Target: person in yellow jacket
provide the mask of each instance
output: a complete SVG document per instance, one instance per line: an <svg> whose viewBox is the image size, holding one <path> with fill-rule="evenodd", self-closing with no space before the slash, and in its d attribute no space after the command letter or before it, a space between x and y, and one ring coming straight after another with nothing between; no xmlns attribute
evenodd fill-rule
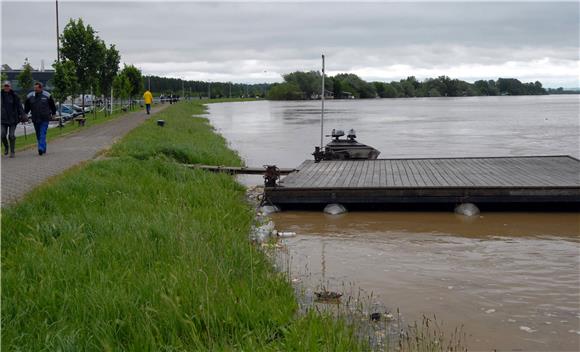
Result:
<svg viewBox="0 0 580 352"><path fill-rule="evenodd" d="M146 108L146 110L148 115L150 114L151 106L153 100L153 96L151 92L148 90L146 90L143 96L144 101Z"/></svg>

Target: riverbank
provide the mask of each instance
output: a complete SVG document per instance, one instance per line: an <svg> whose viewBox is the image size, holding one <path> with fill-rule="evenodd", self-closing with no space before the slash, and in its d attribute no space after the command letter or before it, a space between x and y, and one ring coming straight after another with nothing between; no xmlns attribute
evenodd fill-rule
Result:
<svg viewBox="0 0 580 352"><path fill-rule="evenodd" d="M222 165L241 165L241 158L228 148L224 139L215 133L205 118L197 116L206 110L203 100L172 105L155 117L167 121L164 128L157 127L154 120L150 120L131 132L110 150L111 158L92 162L69 171L36 189L22 201L2 211L2 347L8 350L315 350L350 351L362 349L361 343L341 320L313 313L297 316L298 305L287 277L275 271L267 258L247 240L254 213L244 200L244 189L230 176L187 169L178 164L183 162Z"/></svg>

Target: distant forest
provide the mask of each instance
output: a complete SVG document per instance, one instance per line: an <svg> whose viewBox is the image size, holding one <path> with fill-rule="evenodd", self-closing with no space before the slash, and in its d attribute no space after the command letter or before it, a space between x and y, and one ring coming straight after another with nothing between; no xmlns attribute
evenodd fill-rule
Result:
<svg viewBox="0 0 580 352"><path fill-rule="evenodd" d="M210 93L212 98L237 97L264 97L271 85L267 83L255 84L245 84L226 82L215 82L193 81L179 79L154 76L144 76L143 81L144 89L149 89L149 81L150 83L150 88L153 93L166 95L171 94L198 97L207 97Z"/></svg>
<svg viewBox="0 0 580 352"><path fill-rule="evenodd" d="M569 94L580 93L580 91L566 90L562 88L546 90L539 81L525 83L513 78L499 78L495 80L479 80L472 83L443 76L427 79L420 81L412 76L398 81L386 82L367 82L354 74L341 73L334 76L325 76L325 83L326 97L331 97L336 99L369 98L436 97L519 95ZM150 87L151 91L157 94L171 94L198 97L207 97L210 93L212 98L235 97L258 97L276 100L302 100L319 99L321 92L321 72L313 71L305 72L298 71L283 75L284 83L243 84L239 83L192 81L154 76L145 76L143 81L145 89Z"/></svg>
<svg viewBox="0 0 580 352"><path fill-rule="evenodd" d="M385 82L367 82L356 75L343 73L330 77L325 77L325 95L337 99L366 98L436 97L515 95L543 95L548 93L539 81L525 83L513 78L500 78L496 80L481 80L471 83L457 79L452 79L446 76L431 78L420 81L413 76L408 77L399 81ZM306 72L296 71L283 76L285 82L278 84L274 84L269 91L268 98L275 100L287 100L318 99L321 93L321 72L314 71Z"/></svg>

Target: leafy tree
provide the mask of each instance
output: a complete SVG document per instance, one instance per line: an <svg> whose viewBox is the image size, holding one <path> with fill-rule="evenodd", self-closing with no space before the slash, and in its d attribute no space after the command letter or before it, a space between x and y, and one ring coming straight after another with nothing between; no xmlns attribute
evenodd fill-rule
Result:
<svg viewBox="0 0 580 352"><path fill-rule="evenodd" d="M374 98L377 94L374 86L366 82L356 75L354 74L339 74L334 76L334 80L340 80L344 92L349 92L357 97L364 98Z"/></svg>
<svg viewBox="0 0 580 352"><path fill-rule="evenodd" d="M74 99L74 93L78 92L78 83L76 75L76 68L73 62L66 60L67 61L55 62L53 65L55 72L53 80L54 89L53 89L52 93L56 101L60 103L64 102L68 96L73 96Z"/></svg>
<svg viewBox="0 0 580 352"><path fill-rule="evenodd" d="M431 88L428 93L428 96L431 97L440 97L441 95L439 91L438 92L437 88Z"/></svg>
<svg viewBox="0 0 580 352"><path fill-rule="evenodd" d="M304 94L306 99L310 99L314 95L319 95L321 91L321 80L322 78L320 72L315 71L311 71L307 72L296 71L282 76L286 83L291 83L297 85Z"/></svg>
<svg viewBox="0 0 580 352"><path fill-rule="evenodd" d="M5 72L1 72L0 75L0 81L4 82L4 81L8 80L7 76Z"/></svg>
<svg viewBox="0 0 580 352"><path fill-rule="evenodd" d="M393 85L391 84L386 83L385 85L384 83L384 88L383 97L386 98L395 98L398 96L397 91Z"/></svg>
<svg viewBox="0 0 580 352"><path fill-rule="evenodd" d="M20 95L23 102L26 98L27 94L33 89L34 81L32 75L32 68L30 64L26 63L23 67L22 71L18 74L17 78L20 88Z"/></svg>
<svg viewBox="0 0 580 352"><path fill-rule="evenodd" d="M125 65L121 73L121 74L125 76L129 82L130 88L129 93L129 97L131 100L130 104L132 108L132 102L134 97L140 94L143 88L143 83L142 74L140 70L132 65Z"/></svg>
<svg viewBox="0 0 580 352"><path fill-rule="evenodd" d="M60 38L61 46L60 52L63 60L67 60L73 62L75 66L79 89L83 94L82 105L84 109L85 103L84 95L91 88L95 86L98 76L98 69L103 65L105 56L106 48L103 42L96 34L95 30L89 25L84 25L83 21L80 17L77 21L71 19L64 29Z"/></svg>
<svg viewBox="0 0 580 352"><path fill-rule="evenodd" d="M304 99L303 93L298 86L294 83L282 83L273 86L269 91L267 97L272 100L297 100Z"/></svg>
<svg viewBox="0 0 580 352"><path fill-rule="evenodd" d="M403 95L406 97L414 97L415 95L415 88L414 83L406 80L401 80L401 86L403 91Z"/></svg>
<svg viewBox="0 0 580 352"><path fill-rule="evenodd" d="M113 44L107 49L105 49L104 63L99 69L99 88L102 95L108 96L114 80L118 72L119 68L120 59L120 55L118 51Z"/></svg>
<svg viewBox="0 0 580 352"><path fill-rule="evenodd" d="M129 78L122 72L116 76L113 81L113 92L116 99L121 99L121 106L123 103L123 101L131 96L132 87Z"/></svg>

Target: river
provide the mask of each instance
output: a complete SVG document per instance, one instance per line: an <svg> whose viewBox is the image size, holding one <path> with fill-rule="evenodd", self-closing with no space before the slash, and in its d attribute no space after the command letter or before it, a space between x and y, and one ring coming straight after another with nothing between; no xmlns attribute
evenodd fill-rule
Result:
<svg viewBox="0 0 580 352"><path fill-rule="evenodd" d="M296 232L298 236L284 240L289 252L293 272L308 286L313 287L327 281L338 288L341 282L353 283L393 310L399 307L406 322L422 319L421 315L434 316L450 331L462 324L470 350L505 350L580 351L580 214L571 212L486 212L469 221L450 212L391 212L353 212L335 217L312 211L286 211L272 216L279 230ZM580 156L580 95L562 95L556 96L383 99L346 101L327 101L325 123L327 134L333 128L356 129L359 141L381 150L380 158L545 155L564 155ZM261 101L209 105L209 120L250 165L276 164L280 167L295 167L308 158L320 140L320 102L275 102ZM245 177L240 180L247 185L261 183L260 177Z"/></svg>

